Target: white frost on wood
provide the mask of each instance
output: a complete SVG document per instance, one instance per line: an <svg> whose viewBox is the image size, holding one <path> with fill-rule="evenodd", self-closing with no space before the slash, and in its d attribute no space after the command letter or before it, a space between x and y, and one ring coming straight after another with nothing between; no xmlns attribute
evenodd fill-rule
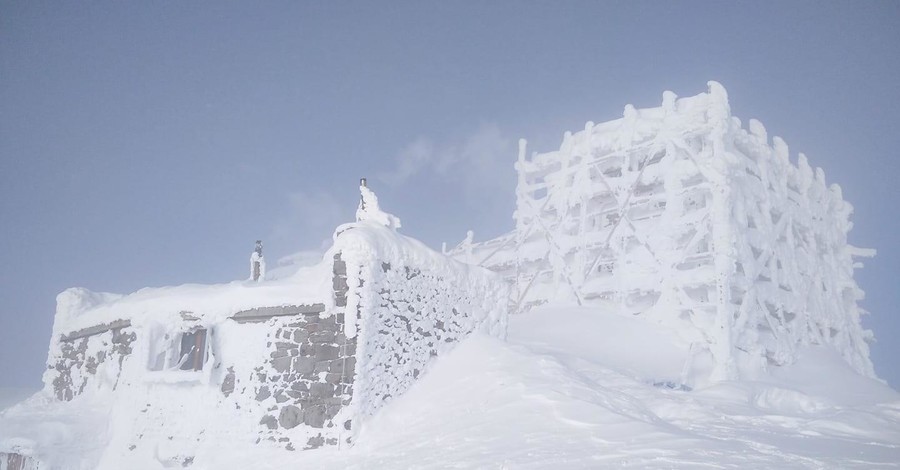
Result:
<svg viewBox="0 0 900 470"><path fill-rule="evenodd" d="M621 119L598 124L588 123L582 133L566 133L559 150L526 158L524 141L520 142L514 232L492 240L458 247L450 254L501 273L512 285L511 303L520 311L541 304L582 303L676 328L699 356L709 356L715 367L709 378L715 381L754 375L769 366L793 362L799 345L826 344L835 348L860 374L874 376L866 342L873 336L859 324L861 291L853 279L854 257L874 254L847 244L852 206L843 200L839 185L826 186L823 170L811 168L804 154L792 165L787 144L779 136L771 139L760 122L750 119L748 132L732 115L725 88L710 81L708 93L682 99L667 91L659 108L639 109L627 105Z"/></svg>
<svg viewBox="0 0 900 470"><path fill-rule="evenodd" d="M507 287L499 276L485 269L458 262L428 248L418 241L402 236L390 228L371 221L363 221L341 227L334 246L325 259L339 253L346 265L349 290L345 310L345 335L358 338L356 371L352 415L362 418L370 416L386 402L404 393L420 375L425 373L433 357L451 350L468 335L477 332L500 338L505 336L507 316Z"/></svg>

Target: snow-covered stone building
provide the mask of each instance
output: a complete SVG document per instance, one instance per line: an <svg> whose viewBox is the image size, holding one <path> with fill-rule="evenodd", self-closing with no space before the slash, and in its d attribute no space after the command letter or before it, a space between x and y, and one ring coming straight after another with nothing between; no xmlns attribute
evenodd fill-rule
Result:
<svg viewBox="0 0 900 470"><path fill-rule="evenodd" d="M526 142L520 141L514 231L492 240L472 244L471 235L450 253L458 258L499 272L512 284L510 306L519 311L550 302L598 306L598 310L636 316L676 328L693 347L695 363L685 365L686 377L695 369L711 370L711 379L731 379L792 361L799 344L832 344L859 373L874 377L866 342L872 334L861 327L858 300L864 295L853 280L854 256L871 256L875 251L855 248L847 243L852 206L843 199L839 185L827 186L823 170L811 168L803 154L791 163L787 144L777 136L770 140L762 123L751 119L747 129L731 114L725 88L710 81L708 93L681 99L666 91L660 107L645 110L626 105L623 118L599 124L589 123L577 134L566 133L559 150L526 157Z"/></svg>
<svg viewBox="0 0 900 470"><path fill-rule="evenodd" d="M579 304L599 314L620 314L670 328L687 349L680 385L753 377L769 368L791 363L805 344L832 346L857 373L874 377L867 344L872 334L861 327L858 300L864 295L853 280L854 257L874 254L847 244L852 208L836 185L827 186L822 169L812 169L802 153L791 163L787 145L753 119L746 128L731 114L725 89L711 81L707 93L680 99L667 91L659 108L639 109L627 105L622 118L566 134L559 150L526 157L526 142L520 141L514 231L478 244L471 237L444 255L397 233L399 219L380 210L374 194L364 184L357 222L339 227L322 262L284 278L269 278L260 249L251 260L251 280L211 286L191 285L143 290L124 296L70 289L59 295L44 392L32 398L27 412L4 416L0 426L15 427L17 419L48 423L24 423L14 439L0 439L0 470L35 468L146 468L149 461L163 467L186 467L224 449L265 446L295 450L352 444L361 424L389 400L404 393L434 359L475 331L504 338L508 313L521 312L542 304ZM73 457L60 447L72 433L85 436Z"/></svg>
<svg viewBox="0 0 900 470"><path fill-rule="evenodd" d="M435 357L448 351L469 334L477 331L502 338L506 330L506 284L494 273L453 260L395 232L400 220L379 210L374 193L362 186L362 201L356 222L339 227L323 262L284 279L259 282L251 280L219 285L194 285L142 290L126 296L95 293L78 288L60 293L44 382L52 422L72 420L61 428L84 436L79 455L62 455L47 427L24 425L20 439L8 440L0 451L2 469L49 468L145 468L149 461L165 467L189 466L205 452L249 446L270 446L295 450L351 444L359 424L392 398L404 393Z"/></svg>

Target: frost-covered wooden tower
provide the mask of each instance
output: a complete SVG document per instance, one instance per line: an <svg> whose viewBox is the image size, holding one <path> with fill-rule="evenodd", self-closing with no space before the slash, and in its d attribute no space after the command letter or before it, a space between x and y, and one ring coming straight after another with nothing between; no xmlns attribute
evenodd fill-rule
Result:
<svg viewBox="0 0 900 470"><path fill-rule="evenodd" d="M873 375L866 342L872 334L860 327L858 300L863 296L853 278L854 256L874 254L847 244L852 206L843 200L838 185L826 186L823 170L811 168L802 153L793 165L785 141L775 136L771 144L763 125L752 119L746 131L739 120L731 115L726 92L720 84L710 81L708 93L678 100L673 92L664 93L661 107L644 110L626 106L623 118L596 125L590 122L577 134L566 133L559 150L526 158L525 141L519 141L516 230L496 239L472 245L470 237L451 252L457 257L502 273L513 285L511 303L519 311L547 302L585 304L674 326L686 334L698 353L708 351L714 363L713 379L736 378L743 368L791 362L798 344L831 343L858 372Z"/></svg>

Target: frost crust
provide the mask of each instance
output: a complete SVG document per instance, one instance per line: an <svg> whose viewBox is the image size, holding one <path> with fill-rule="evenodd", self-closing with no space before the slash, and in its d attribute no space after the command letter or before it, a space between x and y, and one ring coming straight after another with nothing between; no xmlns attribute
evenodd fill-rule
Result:
<svg viewBox="0 0 900 470"><path fill-rule="evenodd" d="M589 305L676 328L695 354L712 359L711 380L734 379L794 361L799 345L831 344L857 372L874 377L867 342L873 335L861 327L858 301L864 296L854 280L855 256L871 256L875 251L858 249L847 243L852 206L843 199L839 186L826 184L823 170L812 168L802 153L791 163L787 144L778 136L770 140L761 122L752 119L746 131L731 113L726 90L717 82L710 82L708 93L681 99L666 91L661 107L644 110L626 106L622 119L596 124L589 121L582 132L565 134L559 150L526 157L525 142L520 141L514 232L492 240L473 244L470 237L449 253L457 258L489 268L503 275L512 286L511 303L518 312L545 303ZM704 360L691 357L685 368L687 376Z"/></svg>
<svg viewBox="0 0 900 470"><path fill-rule="evenodd" d="M433 358L447 352L472 333L481 333L500 338L505 338L507 321L507 287L500 277L486 269L457 262L431 250L417 241L401 236L389 227L370 221L364 221L341 229L331 255L338 254L347 266L347 282L349 289L347 296L345 333L358 339L356 373L353 402L354 416L369 417L389 400L405 392L420 375L425 373Z"/></svg>

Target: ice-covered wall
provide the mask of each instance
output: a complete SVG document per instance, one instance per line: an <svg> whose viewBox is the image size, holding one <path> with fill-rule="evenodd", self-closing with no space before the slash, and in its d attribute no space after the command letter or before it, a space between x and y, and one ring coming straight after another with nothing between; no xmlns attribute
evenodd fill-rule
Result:
<svg viewBox="0 0 900 470"><path fill-rule="evenodd" d="M49 359L48 374L52 376L52 385L54 393L59 400L71 400L76 396L84 392L91 381L94 387L107 387L114 390L120 381L123 362L132 351L131 344L137 336L128 324L124 323L117 325L104 325L103 331L76 338L63 338L60 342L59 349L55 350L57 354Z"/></svg>
<svg viewBox="0 0 900 470"><path fill-rule="evenodd" d="M857 300L863 295L853 280L854 255L870 254L847 244L851 206L842 200L838 186L826 187L822 170L812 170L802 154L797 165L789 163L787 146L777 136L771 145L761 124L751 120L749 132L732 116L724 87L711 81L708 93L681 99L666 91L661 107L644 110L626 106L623 118L599 124L588 123L582 132L566 134L559 150L526 158L524 141L519 142L516 229L508 235L474 245L469 238L450 252L456 257L500 272L512 284L511 304L520 311L545 302L597 305L607 311L635 315L676 328L696 353L712 356L714 379L736 378L742 373L792 361L797 344L822 343L832 344L859 373L873 375L865 340L872 335L861 328Z"/></svg>
<svg viewBox="0 0 900 470"><path fill-rule="evenodd" d="M370 214L377 210L377 200L365 199L369 214L356 223L339 228L332 253L346 265L347 300L339 299L335 302L347 317L346 336L357 338L356 375L352 405L354 417L365 418L373 413L389 400L405 392L420 375L424 373L433 358L450 350L460 341L475 331L501 338L505 337L507 316L507 287L500 277L488 270L455 261L395 232L400 220L388 215L376 217Z"/></svg>
<svg viewBox="0 0 900 470"><path fill-rule="evenodd" d="M356 338L347 338L343 333L344 315L314 313L277 320L267 338L270 360L254 368L251 374L242 376L234 371L236 379L225 384L233 390L225 393L246 393L251 389L256 401L265 404L266 413L259 421L266 428L262 434L274 442L290 443L291 448L310 448L349 443L352 417L346 407L352 400L355 365ZM301 440L286 438L283 431L306 427L306 431Z"/></svg>

